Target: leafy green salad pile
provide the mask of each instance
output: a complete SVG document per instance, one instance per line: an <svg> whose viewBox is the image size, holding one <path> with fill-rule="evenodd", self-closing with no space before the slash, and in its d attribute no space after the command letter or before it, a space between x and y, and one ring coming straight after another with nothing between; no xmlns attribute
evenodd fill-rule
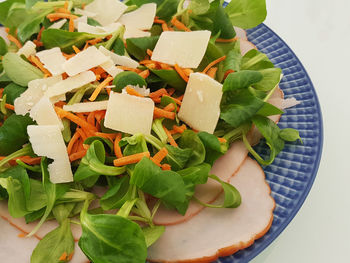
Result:
<svg viewBox="0 0 350 263"><path fill-rule="evenodd" d="M192 199L206 206L215 207L194 198L195 189L197 185L206 183L209 177L222 185L225 197L224 202L216 207L227 208L237 208L241 202L240 194L233 186L210 174L211 167L217 159L225 153L233 142L242 140L252 155L263 165L269 165L284 147L285 141L294 141L300 138L297 131L290 129L282 130L267 117L284 113L267 102L280 81L281 69L275 67L266 55L257 50L252 50L242 56L240 50L240 44L233 26L251 28L263 22L266 16L265 0L232 0L226 8L222 7L223 1L192 0L186 8L183 0L126 0L127 12L133 11L146 3L157 3L157 19L165 21L169 27L177 31L170 22L174 17L191 31L208 30L213 32L201 65L193 72L201 72L213 61L226 55L226 59L218 64L215 79L223 85L223 95L220 107L220 118L214 134L189 129L172 135L179 147L170 144L165 128L171 130L174 125L179 126L183 124L177 117L178 103L173 99L183 95L187 84L174 68L166 69L141 65L139 71L150 70L149 75L144 78L132 71L125 71L114 78L112 91L119 92L128 85L145 86L153 92L162 89L175 89L173 96L164 96L156 104L160 109L174 103L175 119L154 118L151 135L138 134L132 135L123 133L119 145L124 157L146 152L152 156L164 147L168 152L163 162L170 166L172 170L164 170L145 156L140 162L118 167L113 166L115 146L110 139L98 136L90 136L83 143L89 147L84 158L71 162L74 178L73 183L53 184L49 179L48 164L52 161L44 156L38 164L24 162L23 156L36 157L28 138L27 127L36 123L27 115L16 115L11 105L27 88L29 82L44 77L44 73L24 56L17 56L18 46L13 40L9 45L0 36L0 86L2 93L0 108L0 200L7 200L10 216L17 218L24 217L27 223L40 220L36 228L28 235L34 235L46 220L57 220L59 226L40 241L32 254L31 262L68 262L74 250L74 240L70 224L80 224L83 232L78 245L93 263L118 262L145 262L148 248L161 236L166 227L154 225L153 219L160 205L173 209L184 215ZM8 0L0 4L0 22L8 29L8 33L23 44L30 40L37 44L37 51L58 47L68 56L74 54L74 48L83 49L87 41L98 38L103 39L96 43L97 47L102 46L122 56L127 56L139 61L145 60L149 50L153 50L163 29L161 24L155 23L150 31L152 36L123 39L123 29L104 36L70 30L69 20L60 29L48 28L53 24L47 16L68 5L67 11L79 17L74 8L82 8L91 1L82 0L45 2L38 0ZM257 128L265 139L271 156L266 160L259 156L251 146L247 137L253 126ZM84 102L100 83L96 81L66 95L66 104ZM63 138L68 145L78 125L63 118ZM113 135L118 132L105 128L102 119L98 126L100 132ZM108 189L101 198L91 192L96 186ZM97 97L97 101L108 100L108 93L104 89ZM99 22L90 17L87 24L98 27ZM94 209L88 208L93 200L98 204Z"/></svg>

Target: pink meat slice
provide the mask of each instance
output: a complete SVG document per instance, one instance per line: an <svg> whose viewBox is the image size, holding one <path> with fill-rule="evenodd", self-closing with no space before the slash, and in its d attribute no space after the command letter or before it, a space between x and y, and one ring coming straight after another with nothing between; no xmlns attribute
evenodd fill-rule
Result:
<svg viewBox="0 0 350 263"><path fill-rule="evenodd" d="M265 180L265 176L263 170L257 162L248 157L237 174L230 179L230 183L238 189L242 197L242 204L236 209L224 209L206 208L190 220L180 224L167 227L162 237L153 245L149 248L148 255L150 261L166 263L174 262L178 263L191 262L211 262L221 256L226 256L236 252L249 246L257 239L264 235L270 227L272 222L275 203L273 199L270 195L270 188ZM221 195L217 202L223 201Z"/></svg>
<svg viewBox="0 0 350 263"><path fill-rule="evenodd" d="M228 182L232 175L238 170L245 159L246 159L248 151L242 142L234 142L231 146L227 153L218 159L214 164L211 171L211 174L215 174L217 176L222 180ZM200 212L204 207L196 202L191 200L187 211L184 216L180 215L177 211L173 210L166 209L165 207L161 206L156 214L154 218L154 223L158 225L172 225L181 223L188 220ZM203 202L208 203L213 203L220 194L222 190L221 186L211 179L209 179L206 185L197 185L195 196Z"/></svg>
<svg viewBox="0 0 350 263"><path fill-rule="evenodd" d="M236 33L236 37L242 40L248 40L247 38L247 34L245 30L243 29L238 27L234 27Z"/></svg>

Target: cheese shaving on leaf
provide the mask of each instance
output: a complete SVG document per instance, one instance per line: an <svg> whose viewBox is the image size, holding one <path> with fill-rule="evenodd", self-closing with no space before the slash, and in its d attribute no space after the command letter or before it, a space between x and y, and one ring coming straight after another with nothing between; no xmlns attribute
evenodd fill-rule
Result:
<svg viewBox="0 0 350 263"><path fill-rule="evenodd" d="M107 108L108 101L99 101L95 102L90 102L78 103L71 105L65 105L63 106L63 110L72 112L76 112L80 113L85 112L91 112L95 111L106 110Z"/></svg>
<svg viewBox="0 0 350 263"><path fill-rule="evenodd" d="M36 55L44 65L45 68L48 69L53 76L61 75L64 71L62 66L66 61L66 60L61 51L60 48L56 47L51 49L38 52Z"/></svg>
<svg viewBox="0 0 350 263"><path fill-rule="evenodd" d="M136 28L130 27L126 27L126 28L124 35L125 40L126 39L133 38L150 37L151 35L151 33L150 32L146 32Z"/></svg>
<svg viewBox="0 0 350 263"><path fill-rule="evenodd" d="M127 28L129 27L138 29L143 30L148 30L152 27L156 13L157 7L158 6L154 3L148 3L150 4L145 4L136 10L125 14L119 19L119 22L126 26Z"/></svg>
<svg viewBox="0 0 350 263"><path fill-rule="evenodd" d="M50 102L49 98L44 96L41 99L31 110L30 113L30 117L36 121L38 125L58 125L62 131L64 128L62 122L58 116L57 115L55 111L51 101Z"/></svg>
<svg viewBox="0 0 350 263"><path fill-rule="evenodd" d="M106 49L105 47L101 46L99 47L99 51L105 55L106 56L110 57L114 63L114 64L128 67L133 68L137 68L139 65L140 64L136 61L126 56L121 56L117 54Z"/></svg>
<svg viewBox="0 0 350 263"><path fill-rule="evenodd" d="M18 55L23 55L27 58L31 56L31 55L35 55L36 53L36 45L31 41L27 41L22 48L20 48L17 52Z"/></svg>
<svg viewBox="0 0 350 263"><path fill-rule="evenodd" d="M84 10L93 13L95 13L94 19L100 23L103 26L110 24L118 20L122 14L126 11L127 7L126 5L118 0L96 0L86 6Z"/></svg>
<svg viewBox="0 0 350 263"><path fill-rule="evenodd" d="M74 11L75 14L78 15L89 17L91 17L92 18L96 16L97 14L93 12L89 12L89 11L77 8L75 8Z"/></svg>
<svg viewBox="0 0 350 263"><path fill-rule="evenodd" d="M67 21L67 19L63 19L59 20L58 22L56 22L49 27L49 29L58 29L62 28L62 27Z"/></svg>

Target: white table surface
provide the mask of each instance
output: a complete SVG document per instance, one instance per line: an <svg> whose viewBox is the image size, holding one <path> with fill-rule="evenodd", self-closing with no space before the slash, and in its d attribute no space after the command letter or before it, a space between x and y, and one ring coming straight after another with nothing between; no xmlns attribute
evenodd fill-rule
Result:
<svg viewBox="0 0 350 263"><path fill-rule="evenodd" d="M251 262L256 263L297 263L350 262L349 254L350 246L350 172L346 166L350 161L347 153L350 148L349 132L350 128L349 108L350 88L349 78L350 74L350 54L349 50L350 38L350 0L267 0L268 16L265 23L286 41L302 62L310 76L317 92L322 109L324 125L324 146L321 164L313 187L302 208L282 234L266 249Z"/></svg>

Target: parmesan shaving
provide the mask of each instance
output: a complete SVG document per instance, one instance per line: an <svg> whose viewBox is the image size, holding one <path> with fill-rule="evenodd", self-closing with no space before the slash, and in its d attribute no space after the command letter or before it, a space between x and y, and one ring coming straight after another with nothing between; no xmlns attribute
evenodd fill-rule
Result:
<svg viewBox="0 0 350 263"><path fill-rule="evenodd" d="M44 65L45 68L48 69L53 76L61 75L64 71L62 66L66 61L66 60L61 51L60 48L56 47L54 48L38 52L36 55Z"/></svg>
<svg viewBox="0 0 350 263"><path fill-rule="evenodd" d="M95 102L90 102L78 103L71 105L65 105L63 106L63 110L72 112L76 112L80 113L85 112L91 112L95 111L106 110L107 108L108 101L99 101Z"/></svg>

